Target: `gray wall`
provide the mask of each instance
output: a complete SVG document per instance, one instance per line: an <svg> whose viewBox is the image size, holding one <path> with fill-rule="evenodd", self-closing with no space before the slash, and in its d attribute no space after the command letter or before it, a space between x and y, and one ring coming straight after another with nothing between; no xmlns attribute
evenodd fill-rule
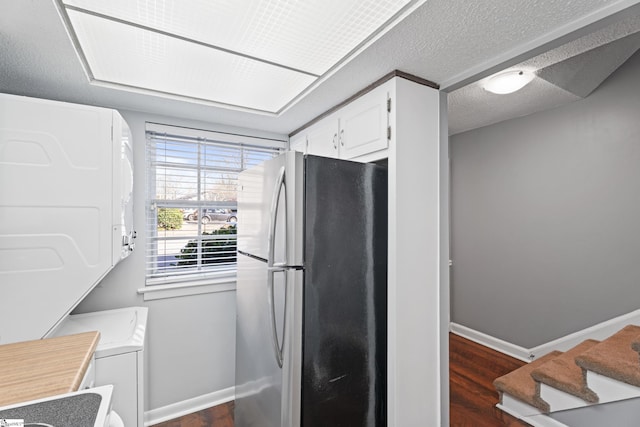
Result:
<svg viewBox="0 0 640 427"><path fill-rule="evenodd" d="M149 308L146 354L145 410L152 410L234 386L235 356L235 291L178 297L144 302L137 290L145 286L145 191L146 187L145 152L145 121L153 122L281 139L287 139L283 136L204 123L134 112L120 111L132 129L134 157L134 224L138 234L136 251L113 269L76 309L74 313L80 313L133 306L145 306Z"/></svg>
<svg viewBox="0 0 640 427"><path fill-rule="evenodd" d="M452 258L454 262L451 281L452 321L511 343L529 348L640 308L640 52L637 52L589 97L566 106L451 136L452 190Z"/></svg>

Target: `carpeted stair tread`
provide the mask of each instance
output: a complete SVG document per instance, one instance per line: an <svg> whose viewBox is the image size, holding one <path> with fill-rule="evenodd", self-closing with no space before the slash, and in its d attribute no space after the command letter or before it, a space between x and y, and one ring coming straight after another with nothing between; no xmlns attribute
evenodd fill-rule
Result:
<svg viewBox="0 0 640 427"><path fill-rule="evenodd" d="M541 399L539 393L539 384L531 376L532 371L562 354L562 352L556 351L552 352L503 376L496 379L493 384L500 393L501 402L504 393L508 394L520 400L545 412L549 412L549 407L548 403Z"/></svg>
<svg viewBox="0 0 640 427"><path fill-rule="evenodd" d="M618 332L580 355L576 357L576 363L582 368L636 386L640 387L640 363L638 354L632 347L632 343L637 339L640 334L640 326L633 325L629 325Z"/></svg>
<svg viewBox="0 0 640 427"><path fill-rule="evenodd" d="M640 353L640 335L636 337L632 343L632 349L635 351Z"/></svg>
<svg viewBox="0 0 640 427"><path fill-rule="evenodd" d="M594 403L598 402L598 396L591 390L587 387L586 378L586 374L575 362L575 357L583 353L599 343L599 341L589 339L584 341L576 346L537 368L531 372L531 377L535 380L560 390L578 397L590 403Z"/></svg>

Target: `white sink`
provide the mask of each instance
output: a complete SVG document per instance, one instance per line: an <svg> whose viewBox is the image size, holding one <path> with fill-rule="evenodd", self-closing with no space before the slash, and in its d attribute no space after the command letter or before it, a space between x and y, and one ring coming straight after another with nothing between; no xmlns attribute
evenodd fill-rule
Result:
<svg viewBox="0 0 640 427"><path fill-rule="evenodd" d="M32 425L58 427L92 427L87 424L88 420L94 420L93 427L104 427L108 424L112 398L113 386L106 385L100 387L64 394L52 396L46 398L23 402L7 406L0 407L0 419L24 420L25 425Z"/></svg>

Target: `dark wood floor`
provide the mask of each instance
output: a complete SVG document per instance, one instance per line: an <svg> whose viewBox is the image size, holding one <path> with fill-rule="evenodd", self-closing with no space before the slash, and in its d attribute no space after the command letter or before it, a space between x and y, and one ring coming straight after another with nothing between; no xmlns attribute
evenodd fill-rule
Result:
<svg viewBox="0 0 640 427"><path fill-rule="evenodd" d="M499 398L492 384L494 379L511 371L525 363L450 333L450 427L524 427L528 425L494 407ZM233 401L174 420L158 424L153 427L233 427Z"/></svg>
<svg viewBox="0 0 640 427"><path fill-rule="evenodd" d="M523 362L450 333L450 426L455 427L524 427L529 425L495 408L498 401L498 395L493 385L493 380L525 364Z"/></svg>
<svg viewBox="0 0 640 427"><path fill-rule="evenodd" d="M172 420L157 424L152 427L234 427L233 418L233 402L230 402L207 409Z"/></svg>

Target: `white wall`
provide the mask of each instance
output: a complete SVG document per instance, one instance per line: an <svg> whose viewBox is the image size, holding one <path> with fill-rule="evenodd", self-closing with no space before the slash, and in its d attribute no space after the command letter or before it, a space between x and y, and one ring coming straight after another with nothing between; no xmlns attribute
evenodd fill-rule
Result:
<svg viewBox="0 0 640 427"><path fill-rule="evenodd" d="M138 112L120 111L132 129L134 156L134 224L138 234L136 251L114 268L101 283L73 312L80 313L133 306L145 306L149 308L146 354L145 411L153 410L211 393L234 387L235 353L235 291L230 291L149 301L145 302L137 290L145 286L145 191L146 187L145 152L145 121L153 122L286 140L286 136L159 116L154 116Z"/></svg>

